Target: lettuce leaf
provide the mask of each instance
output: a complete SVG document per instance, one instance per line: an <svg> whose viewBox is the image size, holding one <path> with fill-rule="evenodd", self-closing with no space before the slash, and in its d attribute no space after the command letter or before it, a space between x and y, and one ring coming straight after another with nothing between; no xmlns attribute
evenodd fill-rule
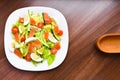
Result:
<svg viewBox="0 0 120 80"><path fill-rule="evenodd" d="M49 55L47 59L48 65L49 66L53 63L55 59L55 55L51 54L52 55Z"/></svg>
<svg viewBox="0 0 120 80"><path fill-rule="evenodd" d="M28 46L27 48L26 44L22 45L24 46L20 46L20 50L23 56L25 57L27 55L28 51Z"/></svg>
<svg viewBox="0 0 120 80"><path fill-rule="evenodd" d="M50 48L44 47L43 52L43 56L42 54L43 59L47 59L48 57L51 53L49 49Z"/></svg>

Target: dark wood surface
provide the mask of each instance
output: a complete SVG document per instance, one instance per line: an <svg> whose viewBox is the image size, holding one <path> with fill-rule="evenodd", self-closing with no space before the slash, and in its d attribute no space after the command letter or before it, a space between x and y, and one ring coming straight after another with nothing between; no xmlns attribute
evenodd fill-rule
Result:
<svg viewBox="0 0 120 80"><path fill-rule="evenodd" d="M107 33L120 33L120 2L118 1L112 1L108 0L104 1L105 0L99 1L77 1L72 0L68 1L60 0L61 1L53 0L44 1L36 0L0 0L0 80L120 80L120 54L106 54L98 50L96 46L96 41L98 38L100 36ZM68 24L69 32L69 47L67 56L64 62L58 67L54 69L49 71L39 72L32 72L19 70L13 67L7 60L4 49L4 30L6 21L11 12L19 8L26 7L28 6L45 6L55 8L61 12L66 18Z"/></svg>

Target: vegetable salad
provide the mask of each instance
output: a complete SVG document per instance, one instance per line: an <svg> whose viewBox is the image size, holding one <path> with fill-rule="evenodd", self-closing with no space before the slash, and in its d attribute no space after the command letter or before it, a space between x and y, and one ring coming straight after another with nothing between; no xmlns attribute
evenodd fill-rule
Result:
<svg viewBox="0 0 120 80"><path fill-rule="evenodd" d="M19 17L19 18L12 26L12 27L11 31L13 40L12 45L12 46L14 49L14 54L15 54L20 58L25 59L27 61L31 62L35 65L39 64L37 63L43 63L41 62L47 61L48 65L50 65L54 62L56 54L60 50L61 46L60 42L61 40L62 34L63 36L63 31L58 27L57 23L54 18L52 18L49 14L45 12L41 13L35 13L28 11L28 14L24 15L25 16Z"/></svg>

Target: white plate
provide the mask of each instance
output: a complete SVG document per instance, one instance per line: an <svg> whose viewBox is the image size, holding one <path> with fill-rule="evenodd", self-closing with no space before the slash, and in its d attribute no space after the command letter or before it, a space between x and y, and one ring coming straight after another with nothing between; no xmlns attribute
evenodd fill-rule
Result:
<svg viewBox="0 0 120 80"><path fill-rule="evenodd" d="M8 18L5 26L4 42L5 49L6 55L6 56L9 62L15 67L22 70L33 71L42 71L49 70L55 68L61 64L64 60L67 54L69 39L68 32L68 28L67 23L65 18L62 14L62 13L55 9L47 7L26 7L24 8L18 9L11 13ZM61 29L62 29L64 33L62 37L61 44L61 48L56 55L56 58L52 65L48 66L47 62L46 61L42 63L38 64L38 66L35 66L30 62L25 61L27 60L21 59L12 52L10 52L9 48L11 47L12 37L11 31L12 25L13 24L16 22L21 15L28 14L28 10L35 12L33 13L38 13L47 12L50 16L54 18L58 24L58 25L60 28Z"/></svg>

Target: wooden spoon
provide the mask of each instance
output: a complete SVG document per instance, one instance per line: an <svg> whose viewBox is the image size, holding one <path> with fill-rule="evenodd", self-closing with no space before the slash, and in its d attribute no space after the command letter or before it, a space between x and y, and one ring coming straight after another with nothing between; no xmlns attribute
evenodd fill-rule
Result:
<svg viewBox="0 0 120 80"><path fill-rule="evenodd" d="M105 34L98 38L97 43L98 48L102 51L106 53L120 53L120 33L116 34L118 33L114 34Z"/></svg>

